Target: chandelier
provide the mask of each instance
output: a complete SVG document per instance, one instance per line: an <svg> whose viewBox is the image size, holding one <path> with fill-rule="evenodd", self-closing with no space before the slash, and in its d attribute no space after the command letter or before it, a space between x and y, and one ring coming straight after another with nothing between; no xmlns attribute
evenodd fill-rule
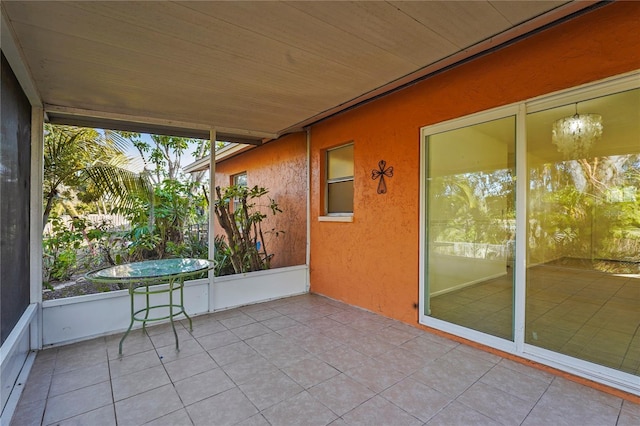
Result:
<svg viewBox="0 0 640 426"><path fill-rule="evenodd" d="M556 145L558 150L567 159L575 159L587 157L592 146L601 139L603 128L601 115L595 114L578 114L576 105L575 114L555 121L552 128L552 142Z"/></svg>

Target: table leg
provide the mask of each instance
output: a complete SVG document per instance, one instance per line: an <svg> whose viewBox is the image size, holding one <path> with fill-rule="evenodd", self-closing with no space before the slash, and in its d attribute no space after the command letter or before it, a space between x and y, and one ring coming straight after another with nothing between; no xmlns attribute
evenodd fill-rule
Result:
<svg viewBox="0 0 640 426"><path fill-rule="evenodd" d="M126 338L131 330L134 322L134 318L135 314L134 309L134 297L133 288L131 284L129 287L131 317L129 326L122 338L120 339L119 346L119 356L122 356L122 351L123 343Z"/></svg>
<svg viewBox="0 0 640 426"><path fill-rule="evenodd" d="M173 296L175 279L171 279L169 283L169 315L170 321L175 338L176 344L176 351L179 351L179 343L178 336L176 331L173 316L174 318L173 307Z"/></svg>
<svg viewBox="0 0 640 426"><path fill-rule="evenodd" d="M149 285L148 282L145 286L146 305L145 314L144 320L142 320L142 328L143 334L147 334L148 336L148 332L146 330L146 322L147 322L150 309L150 296Z"/></svg>

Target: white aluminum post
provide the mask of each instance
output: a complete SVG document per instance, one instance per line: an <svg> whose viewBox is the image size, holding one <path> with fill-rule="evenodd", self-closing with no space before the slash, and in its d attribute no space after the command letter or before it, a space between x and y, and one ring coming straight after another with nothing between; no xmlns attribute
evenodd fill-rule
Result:
<svg viewBox="0 0 640 426"><path fill-rule="evenodd" d="M526 104L520 104L516 122L516 160L515 164L516 170L516 218L515 253L513 269L514 279L514 341L516 349L516 353L520 354L524 351L525 329L526 282L527 219L527 190L528 186L527 169L526 116Z"/></svg>
<svg viewBox="0 0 640 426"><path fill-rule="evenodd" d="M208 239L208 254L209 260L215 261L215 211L214 207L216 180L215 177L215 168L216 154L215 150L216 146L216 129L212 128L210 131L210 143L211 147L210 151L209 170L210 177L209 180L209 204ZM209 283L209 300L208 311L211 312L214 306L214 287L215 277L214 270L210 270L208 275Z"/></svg>
<svg viewBox="0 0 640 426"><path fill-rule="evenodd" d="M305 263L307 267L306 272L306 291L310 292L310 266L311 234L311 174L310 170L311 158L311 129L307 127L306 132L306 174L307 172L306 189L306 250Z"/></svg>
<svg viewBox="0 0 640 426"><path fill-rule="evenodd" d="M42 249L43 225L42 190L43 186L43 165L44 131L43 127L44 117L43 107L33 106L32 110L31 125L31 152L30 191L30 256L29 260L30 268L30 303L37 306L36 318L31 327L31 349L36 350L41 349L43 340L42 332L43 328L42 319L42 271L43 253Z"/></svg>

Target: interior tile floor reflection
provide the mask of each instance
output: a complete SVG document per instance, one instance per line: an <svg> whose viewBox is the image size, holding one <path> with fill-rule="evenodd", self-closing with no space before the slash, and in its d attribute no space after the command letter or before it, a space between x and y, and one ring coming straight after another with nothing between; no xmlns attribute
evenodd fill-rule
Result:
<svg viewBox="0 0 640 426"><path fill-rule="evenodd" d="M10 425L337 425L575 425L640 425L640 405L545 372L317 295L303 295L195 317L192 333L180 322L180 352L175 351L173 333L167 324L150 327L148 336L135 329L124 343L124 356L118 357L118 336L105 337L39 352Z"/></svg>
<svg viewBox="0 0 640 426"><path fill-rule="evenodd" d="M625 270L604 272L592 269L588 262L563 262L536 266L528 269L526 316L526 342L530 344L640 376L640 274L635 270ZM506 339L512 340L512 281L512 273L504 276L436 297L431 300L432 316L444 320Z"/></svg>

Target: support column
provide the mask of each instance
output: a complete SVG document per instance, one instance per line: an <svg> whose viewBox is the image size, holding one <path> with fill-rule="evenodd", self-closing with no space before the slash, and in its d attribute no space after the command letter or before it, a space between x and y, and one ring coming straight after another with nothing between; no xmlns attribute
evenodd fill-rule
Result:
<svg viewBox="0 0 640 426"><path fill-rule="evenodd" d="M43 215L42 200L43 177L44 121L44 109L35 105L32 109L31 120L31 146L30 195L30 216L29 220L30 246L29 262L30 266L30 303L37 306L36 317L30 328L31 338L31 350L37 350L42 349L43 339L42 332L43 328L42 315L42 273L43 251L42 246L43 228L42 219Z"/></svg>
<svg viewBox="0 0 640 426"><path fill-rule="evenodd" d="M216 129L213 127L210 131L210 143L211 147L210 151L209 168L209 172L210 176L209 181L209 209L208 242L208 258L213 261L215 258L215 212L214 205L216 181L215 176L216 162L216 154L215 150L216 146ZM209 283L209 294L208 311L211 312L214 310L214 286L215 278L214 269L210 270L208 275Z"/></svg>

